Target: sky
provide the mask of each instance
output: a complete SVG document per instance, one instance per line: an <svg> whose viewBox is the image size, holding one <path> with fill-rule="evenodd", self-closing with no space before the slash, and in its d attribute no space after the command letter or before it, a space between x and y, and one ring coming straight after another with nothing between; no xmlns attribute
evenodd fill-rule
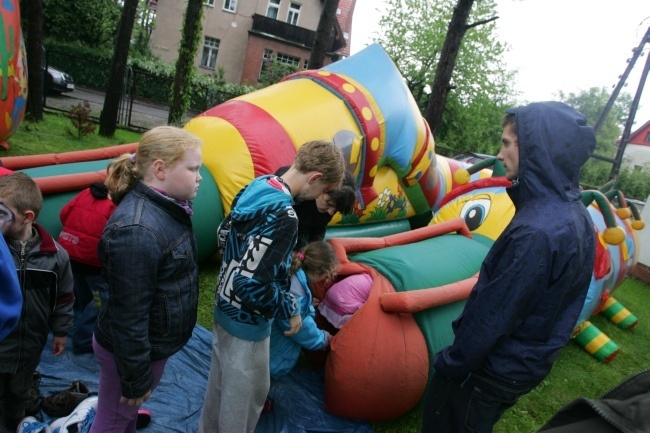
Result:
<svg viewBox="0 0 650 433"><path fill-rule="evenodd" d="M632 49L639 46L646 31L650 25L650 0L497 0L497 32L500 40L510 45L510 50L503 56L508 69L518 71L515 87L520 94L518 103L557 99L556 94L560 90L566 94L595 87L606 87L611 94L628 65L626 60L632 57ZM351 55L370 44L379 29L379 21L384 5L384 0L356 0L355 12L353 17ZM639 57L622 91L635 97L643 68L650 53L650 43L646 43L644 49L645 56ZM647 77L636 115L632 132L650 120L650 77Z"/></svg>

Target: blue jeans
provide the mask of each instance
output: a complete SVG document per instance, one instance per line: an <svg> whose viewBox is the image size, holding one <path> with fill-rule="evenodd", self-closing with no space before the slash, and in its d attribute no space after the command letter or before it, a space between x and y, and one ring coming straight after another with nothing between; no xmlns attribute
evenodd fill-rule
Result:
<svg viewBox="0 0 650 433"><path fill-rule="evenodd" d="M479 372L471 374L463 379L451 379L445 378L435 373L427 389L423 414L422 433L492 433L494 425L500 418L506 409L512 407L520 396L529 392L531 388L525 387L519 388L485 376Z"/></svg>
<svg viewBox="0 0 650 433"><path fill-rule="evenodd" d="M102 304L108 301L108 284L102 276L97 274L88 274L74 273L74 290L75 294L73 328L71 335L73 353L87 353L93 351L92 342L92 338L96 321Z"/></svg>

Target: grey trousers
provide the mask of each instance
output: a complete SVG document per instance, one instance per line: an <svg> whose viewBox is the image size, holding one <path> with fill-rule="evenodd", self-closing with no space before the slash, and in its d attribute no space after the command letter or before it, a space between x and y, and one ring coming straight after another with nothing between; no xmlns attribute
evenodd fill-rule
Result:
<svg viewBox="0 0 650 433"><path fill-rule="evenodd" d="M204 402L198 429L198 433L250 433L254 431L260 415L270 387L269 358L270 337L260 341L249 341L240 339L233 336L217 323L213 322L213 333L211 365Z"/></svg>

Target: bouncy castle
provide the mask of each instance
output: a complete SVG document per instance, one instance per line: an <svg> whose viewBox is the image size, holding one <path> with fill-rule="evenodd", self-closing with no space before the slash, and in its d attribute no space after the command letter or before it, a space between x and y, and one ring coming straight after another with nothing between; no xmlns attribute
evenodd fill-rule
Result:
<svg viewBox="0 0 650 433"><path fill-rule="evenodd" d="M332 339L331 350L325 362L325 406L332 414L369 421L394 419L412 409L420 401L431 373L429 361L434 353L452 342L451 322L458 316L477 277L482 260L515 211L504 190L509 184L495 158L474 166L436 155L433 138L398 70L381 47L375 44L352 56L321 69L296 73L276 84L220 104L189 121L184 128L202 138L204 162L201 187L195 201L193 222L201 261L216 254L216 228L228 212L236 192L257 176L272 173L278 168L291 163L298 147L312 139L330 139L343 150L350 171L356 178L358 202L353 215L336 215L330 224L328 237L342 263L341 277L357 273L369 274L373 282L368 299ZM638 257L638 242L635 231L644 227L621 193L606 191L585 191L583 201L592 216L599 244L589 297L576 329L576 339L593 355L604 361L612 360L617 348L587 322L592 314L607 311L624 326L634 326L635 317L612 299L611 293L630 272ZM24 171L38 182L46 199L38 221L54 236L60 232L59 212L62 206L91 182L103 179L108 162L122 153L135 151L137 144L70 153L0 158L7 169ZM15 98L2 106L5 114L4 140L10 135L20 120L26 91L17 92L20 57L15 46L19 25L11 38L13 57L2 57L3 82L2 95ZM322 300L328 287L314 287L315 296Z"/></svg>

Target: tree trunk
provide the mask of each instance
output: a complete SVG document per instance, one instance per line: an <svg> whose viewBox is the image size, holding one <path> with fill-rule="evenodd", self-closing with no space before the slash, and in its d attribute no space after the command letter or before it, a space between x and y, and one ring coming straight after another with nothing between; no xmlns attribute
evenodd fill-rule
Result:
<svg viewBox="0 0 650 433"><path fill-rule="evenodd" d="M103 108L100 117L100 122L99 135L107 137L112 137L116 131L119 103L124 83L124 77L126 69L131 38L136 16L138 4L138 0L125 0L119 25L115 44L115 48L110 71Z"/></svg>
<svg viewBox="0 0 650 433"><path fill-rule="evenodd" d="M43 110L44 76L42 65L44 61L43 56L42 36L43 26L43 11L42 0L27 0L22 2L27 24L27 33L25 33L26 45L26 51L28 74L28 90L27 107L28 119L34 121L43 121Z"/></svg>
<svg viewBox="0 0 650 433"><path fill-rule="evenodd" d="M339 0L325 0L325 2L321 13L312 48L308 66L309 69L319 69L324 66L325 56L326 58L327 47L336 15L339 3Z"/></svg>
<svg viewBox="0 0 650 433"><path fill-rule="evenodd" d="M168 119L168 124L175 125L181 125L185 112L189 106L190 100L189 96L191 84L191 80L194 70L194 61L202 33L202 25L201 21L203 4L203 0L189 0L187 6L184 22L183 31L183 35L176 65L175 75L172 90L172 97Z"/></svg>
<svg viewBox="0 0 650 433"><path fill-rule="evenodd" d="M448 94L451 89L449 85L463 38L468 28L467 23L474 0L458 0L451 19L432 86L432 91L427 106L425 114L425 118L429 124L433 136L436 137L437 131L441 124Z"/></svg>

